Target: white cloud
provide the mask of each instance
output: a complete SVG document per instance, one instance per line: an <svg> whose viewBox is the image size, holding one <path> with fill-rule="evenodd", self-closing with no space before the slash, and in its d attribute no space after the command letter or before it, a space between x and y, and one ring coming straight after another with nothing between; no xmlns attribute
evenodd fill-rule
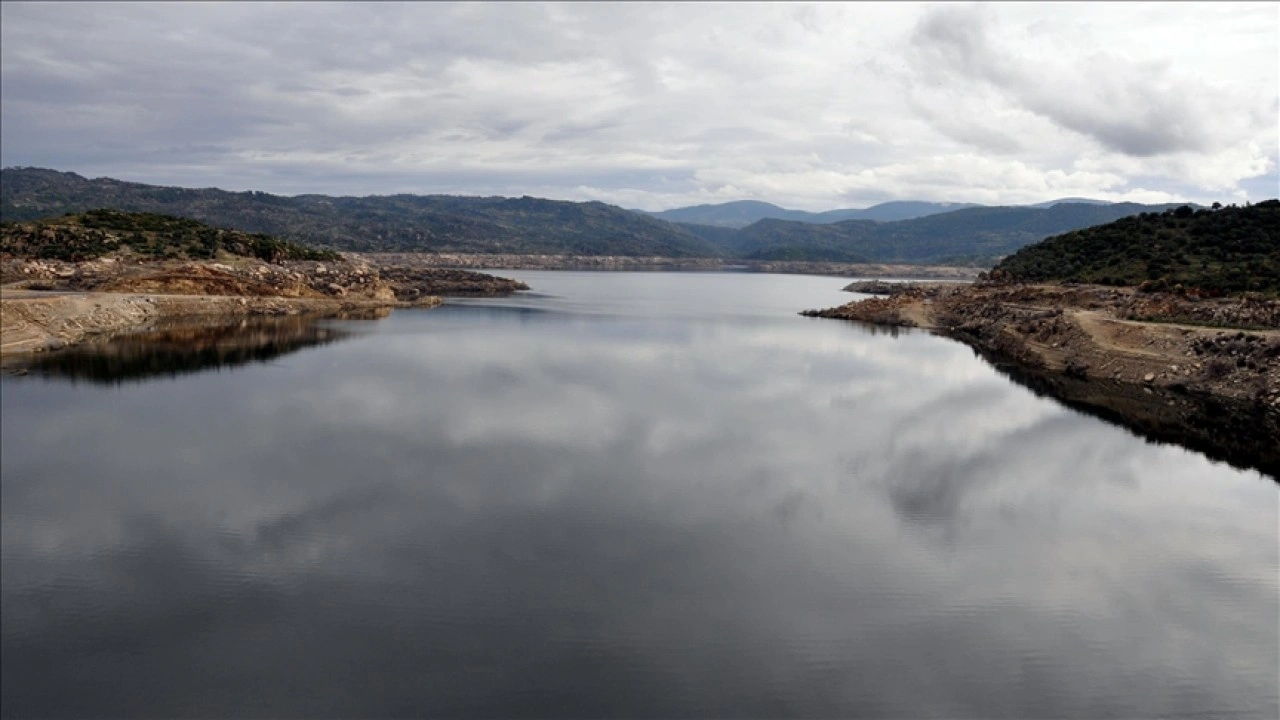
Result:
<svg viewBox="0 0 1280 720"><path fill-rule="evenodd" d="M701 202L753 198L809 209L861 206L896 198L1013 203L1080 195L1108 199L1239 200L1276 172L1280 19L1274 6L1242 4L996 4L979 6L872 4L544 4L540 3L306 4L5 4L0 7L0 148L4 165L36 165L149 182L281 192L531 194L570 199L598 199L651 209Z"/></svg>

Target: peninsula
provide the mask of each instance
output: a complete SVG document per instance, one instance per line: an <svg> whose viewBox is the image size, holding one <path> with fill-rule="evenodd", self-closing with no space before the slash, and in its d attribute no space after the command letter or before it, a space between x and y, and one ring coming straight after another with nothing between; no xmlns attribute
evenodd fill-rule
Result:
<svg viewBox="0 0 1280 720"><path fill-rule="evenodd" d="M1194 210L1187 208L1147 214L1046 239L1013 254L972 284L939 283L855 284L846 289L879 295L804 315L924 329L964 342L1018 381L1076 407L1115 420L1153 439L1182 442L1215 457L1280 475L1280 201L1270 200L1252 206Z"/></svg>
<svg viewBox="0 0 1280 720"><path fill-rule="evenodd" d="M259 315L326 315L399 306L431 307L442 303L441 296L493 296L527 289L525 283L471 271L427 267L408 261L374 260L355 254L316 249L268 235L213 227L193 220L157 214L96 210L46 220L0 226L0 350L4 355L56 349L95 337L143 329L178 318L210 320Z"/></svg>

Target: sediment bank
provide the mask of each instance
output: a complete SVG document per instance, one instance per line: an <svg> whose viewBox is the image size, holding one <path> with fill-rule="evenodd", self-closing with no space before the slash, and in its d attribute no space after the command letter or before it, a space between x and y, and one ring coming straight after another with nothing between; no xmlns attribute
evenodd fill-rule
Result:
<svg viewBox="0 0 1280 720"><path fill-rule="evenodd" d="M932 283L896 288L893 295L864 299L831 309L806 311L804 315L852 320L884 326L921 328L964 342L1015 380L1071 405L1123 424L1153 440L1181 442L1215 457L1280 477L1280 302L1231 299L1195 300L1100 286L993 286Z"/></svg>
<svg viewBox="0 0 1280 720"><path fill-rule="evenodd" d="M146 329L176 319L203 319L214 322L241 317L276 315L329 315L373 308L432 307L442 303L441 296L500 296L528 288L523 282L475 272L430 267L411 262L373 262L361 255L345 255L339 260L266 262L255 258L231 257L214 260L150 260L123 253L82 262L8 257L0 259L0 352L5 355L57 349L93 338Z"/></svg>
<svg viewBox="0 0 1280 720"><path fill-rule="evenodd" d="M0 354L5 356L61 349L93 339L101 339L128 332L143 331L180 320L215 323L241 317L295 315L327 316L358 311L411 305L393 301L365 299L297 298L237 296L176 295L102 292L50 293L0 289ZM441 298L430 297L412 304L419 307L430 307L441 304Z"/></svg>

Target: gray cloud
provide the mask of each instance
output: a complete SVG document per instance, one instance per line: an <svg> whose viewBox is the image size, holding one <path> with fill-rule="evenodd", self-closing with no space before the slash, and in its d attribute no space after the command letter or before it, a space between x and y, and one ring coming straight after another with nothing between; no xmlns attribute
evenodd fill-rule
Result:
<svg viewBox="0 0 1280 720"><path fill-rule="evenodd" d="M1164 63L1131 61L1119 56L1104 54L1091 55L1072 68L1026 62L995 47L990 30L991 16L980 8L945 6L931 12L920 23L911 39L918 58L933 72L955 76L953 80L987 84L1005 93L1013 102L1069 130L1089 136L1112 151L1142 157L1181 151L1205 152L1220 141L1213 121L1220 112L1215 106L1221 98L1213 89L1197 83L1172 82Z"/></svg>
<svg viewBox="0 0 1280 720"><path fill-rule="evenodd" d="M1276 19L1246 5L1218 15L1173 10L1145 20L1148 35L1187 39L1152 48L1126 32L1133 19L1101 6L972 8L915 6L477 3L267 5L6 3L0 6L0 161L143 181L292 193L479 192L599 200L652 208L753 197L813 209L896 198L1023 203L1074 194L1140 200L1217 198L1244 193L1276 166ZM1095 36L1116 50L1098 51L1085 40ZM1209 86L1199 74L1232 78ZM449 188L435 180L459 177Z"/></svg>

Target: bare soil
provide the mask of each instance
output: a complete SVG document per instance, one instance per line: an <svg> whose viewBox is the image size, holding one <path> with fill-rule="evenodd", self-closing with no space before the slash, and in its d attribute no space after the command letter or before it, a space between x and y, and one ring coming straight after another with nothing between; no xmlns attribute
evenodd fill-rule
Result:
<svg viewBox="0 0 1280 720"><path fill-rule="evenodd" d="M238 317L285 315L311 315L322 316L387 307L394 304L384 300L187 295L98 292L40 292L0 289L0 356L56 350L90 340L149 329L180 319L215 323Z"/></svg>
<svg viewBox="0 0 1280 720"><path fill-rule="evenodd" d="M411 262L371 262L367 257L349 253L338 262L290 261L271 263L247 257L228 257L213 261L174 260L154 261L123 253L82 263L9 257L0 259L0 355L59 349L95 337L147 329L176 318L201 318L213 323L244 316L293 314L324 315L371 308L405 306L431 307L441 304L441 295L494 296L528 288L524 283L481 273L436 268Z"/></svg>

